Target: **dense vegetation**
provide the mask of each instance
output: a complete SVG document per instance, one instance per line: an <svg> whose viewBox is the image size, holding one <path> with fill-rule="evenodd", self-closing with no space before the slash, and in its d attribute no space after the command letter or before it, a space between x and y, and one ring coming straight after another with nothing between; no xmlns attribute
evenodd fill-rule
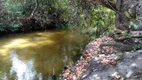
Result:
<svg viewBox="0 0 142 80"><path fill-rule="evenodd" d="M114 27L114 23L115 13L112 11L101 6L93 6L83 0L40 0L5 0L0 3L1 8L0 11L0 31L2 32L6 32L25 31L29 31L42 29L53 28L61 28L78 27L82 28L82 33L88 33L89 35L93 35L97 37L107 32L113 27Z"/></svg>

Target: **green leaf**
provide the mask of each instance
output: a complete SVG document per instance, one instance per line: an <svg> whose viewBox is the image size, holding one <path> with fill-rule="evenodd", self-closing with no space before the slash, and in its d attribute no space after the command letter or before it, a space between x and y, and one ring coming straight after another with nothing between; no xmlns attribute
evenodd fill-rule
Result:
<svg viewBox="0 0 142 80"><path fill-rule="evenodd" d="M138 25L134 24L132 25L134 29L137 29L138 27Z"/></svg>
<svg viewBox="0 0 142 80"><path fill-rule="evenodd" d="M135 24L135 23L131 21L130 24L131 28L136 29L139 27L139 26Z"/></svg>
<svg viewBox="0 0 142 80"><path fill-rule="evenodd" d="M122 34L122 38L126 38L128 35L128 33L126 32Z"/></svg>
<svg viewBox="0 0 142 80"><path fill-rule="evenodd" d="M126 11L125 10L125 15L129 18L131 18L128 12Z"/></svg>
<svg viewBox="0 0 142 80"><path fill-rule="evenodd" d="M120 60L123 54L121 53L116 53L115 56L115 60Z"/></svg>

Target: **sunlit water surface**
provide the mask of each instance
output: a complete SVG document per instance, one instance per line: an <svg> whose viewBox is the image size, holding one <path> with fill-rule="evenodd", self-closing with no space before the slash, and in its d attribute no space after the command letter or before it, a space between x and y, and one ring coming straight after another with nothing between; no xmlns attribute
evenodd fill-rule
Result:
<svg viewBox="0 0 142 80"><path fill-rule="evenodd" d="M78 30L49 30L51 31L46 31L29 33L17 35L11 35L7 37L3 38L0 39L0 80L46 80L50 77L48 76L58 75L62 72L63 68L65 65L74 63L74 62L79 54L81 53L81 51L87 43L88 41L86 36L80 35Z"/></svg>

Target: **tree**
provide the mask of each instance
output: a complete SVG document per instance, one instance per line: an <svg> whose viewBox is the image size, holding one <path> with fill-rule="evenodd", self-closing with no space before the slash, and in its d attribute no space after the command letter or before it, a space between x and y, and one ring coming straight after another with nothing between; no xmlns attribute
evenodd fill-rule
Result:
<svg viewBox="0 0 142 80"><path fill-rule="evenodd" d="M116 27L119 29L124 30L128 30L130 26L136 24L138 28L133 30L142 29L142 25L141 20L142 20L141 16L142 18L142 0L85 0L87 1L94 5L101 5L110 9L116 12ZM136 26L131 26L134 28L136 28ZM133 24L130 24L131 23Z"/></svg>
<svg viewBox="0 0 142 80"><path fill-rule="evenodd" d="M103 6L108 8L114 11L118 10L116 8L116 0L85 0L87 1L94 5L103 5Z"/></svg>

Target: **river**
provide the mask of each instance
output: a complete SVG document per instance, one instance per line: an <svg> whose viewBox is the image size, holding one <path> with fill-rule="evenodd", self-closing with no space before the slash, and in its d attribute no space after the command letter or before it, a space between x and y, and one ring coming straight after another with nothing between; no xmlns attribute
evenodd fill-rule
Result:
<svg viewBox="0 0 142 80"><path fill-rule="evenodd" d="M82 50L83 50L88 41L88 37L80 34L78 29L76 30L50 30L35 32L22 34L14 35L10 35L6 37L1 38L0 41L0 80L48 80L46 79L54 75L58 75L63 71L63 67L70 64L70 65L74 63L78 58L78 55L80 55Z"/></svg>

